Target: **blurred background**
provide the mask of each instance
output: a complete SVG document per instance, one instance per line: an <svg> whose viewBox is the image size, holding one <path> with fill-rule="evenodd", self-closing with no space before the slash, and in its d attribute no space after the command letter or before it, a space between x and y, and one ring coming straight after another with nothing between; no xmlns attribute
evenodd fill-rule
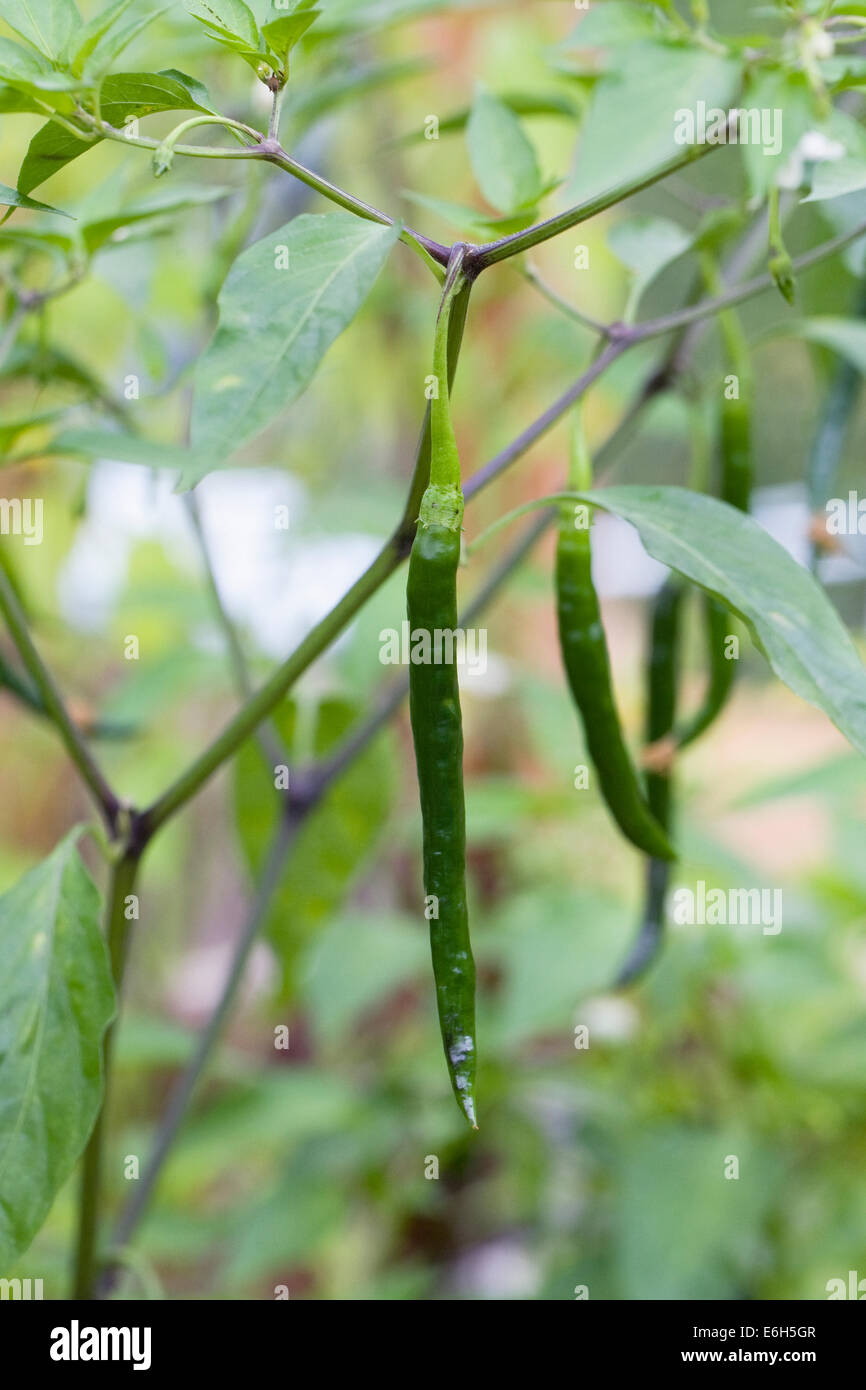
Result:
<svg viewBox="0 0 866 1390"><path fill-rule="evenodd" d="M291 853L236 1010L137 1236L120 1296L271 1299L278 1284L304 1299L569 1299L584 1285L591 1299L815 1299L866 1250L866 880L861 837L866 790L860 761L826 720L770 677L764 660L745 643L736 693L721 721L677 766L678 884L782 888L783 931L671 925L662 958L638 988L615 993L611 983L638 925L644 866L618 835L596 793L572 785L585 748L559 665L547 535L487 610L488 671L463 680L471 907L479 979L479 1134L469 1134L451 1096L438 1037L420 884L420 813L405 709L362 755L307 822ZM39 426L15 442L28 461L5 469L5 494L45 498L43 545L5 544L41 647L74 707L129 730L97 746L111 781L139 806L158 793L222 726L237 702L198 542L172 471L41 456ZM217 584L259 682L335 602L388 535L405 501L428 373L436 285L410 250L398 245L359 318L336 344L307 393L240 457L195 490ZM600 60L580 42L572 5L333 4L333 33L297 50L282 142L322 174L443 241L462 233L411 192L484 210L460 127L476 81L542 110L522 117L546 178L566 177ZM207 203L109 239L82 285L45 307L38 333L76 369L36 383L7 359L0 374L0 424L102 395L154 440L184 444L193 364L214 329L216 292L238 249L323 201L278 170L177 159L169 187L224 188ZM118 1054L108 1157L108 1201L115 1212L128 1195L126 1156L146 1157L168 1095L218 997L250 905L273 816L272 782L253 743L159 837L146 858ZM467 477L532 421L589 364L595 339L505 264L483 276L473 300L453 403ZM809 506L802 483L834 357L770 330L789 312L775 293L744 307L756 378L757 513L800 559L808 555ZM712 201L743 196L740 152L730 148L534 252L537 270L564 299L604 322L621 316L634 282L610 235L638 214L693 228ZM0 693L0 890L41 859L90 810L52 730ZM301 764L365 715L395 672L379 662L380 631L402 621L404 574L396 575L301 683L276 720ZM642 731L647 599L662 577L627 527L602 522L595 546L621 712L635 747ZM711 327L678 393L658 397L609 466L609 480L686 482L691 474L695 411L717 387L722 353ZM144 32L120 64L126 71L173 67L201 78L225 113L261 125L263 88L175 7ZM147 153L110 146L67 167L35 196L84 216L154 193ZM568 431L561 425L466 509L469 540L509 507L562 486ZM590 394L585 416L593 448L611 432L667 344L630 353ZM72 1181L16 1274L44 1278L46 1298L64 1295L78 1190ZM855 301L863 251L827 262L802 279L800 313L847 314ZM797 209L787 224L792 253L828 238L851 216L855 196ZM864 613L863 568L855 548L823 573L859 641ZM688 254L669 265L643 296L642 317L682 303L695 276ZM38 118L1 117L0 164L10 186ZM866 440L866 413L857 401L836 494L857 486ZM501 532L461 574L461 598L468 601L515 537ZM702 646L695 603L686 631L687 698L701 699ZM757 22L744 3L724 4L731 33ZM36 286L52 273L36 256L25 271ZM726 1155L739 1157L739 1180L722 1180ZM177 120L157 115L144 128L159 136ZM289 507L289 530L274 529L274 507ZM139 637L139 660L123 659L127 635ZM575 245L588 247L589 269L575 270ZM429 115L440 118L439 140L423 138Z"/></svg>

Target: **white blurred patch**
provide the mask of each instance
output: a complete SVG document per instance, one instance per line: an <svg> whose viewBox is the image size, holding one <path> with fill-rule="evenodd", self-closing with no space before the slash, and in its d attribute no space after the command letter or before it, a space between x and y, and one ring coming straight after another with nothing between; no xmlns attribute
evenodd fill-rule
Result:
<svg viewBox="0 0 866 1390"><path fill-rule="evenodd" d="M169 1005L176 1016L191 1022L198 1022L209 1017L219 1001L230 970L236 944L230 940L189 950L175 969L167 992ZM260 943L253 947L245 972L242 990L242 1002L249 1003L273 988L276 970L273 958L267 947Z"/></svg>
<svg viewBox="0 0 866 1390"><path fill-rule="evenodd" d="M282 659L337 602L371 560L379 547L375 537L355 534L308 538L298 533L297 524L309 506L306 489L295 477L275 469L212 472L195 491L220 595L231 620L249 632L259 649L268 656ZM147 468L101 461L93 466L88 486L88 512L59 574L60 608L68 623L79 630L103 630L123 595L133 545L143 540L160 541L169 560L183 571L201 573L197 542L183 497L173 492L173 474L156 474ZM289 529L277 527L279 508L288 509ZM213 635L202 636L209 645Z"/></svg>
<svg viewBox="0 0 866 1390"><path fill-rule="evenodd" d="M808 181L808 166L820 162L834 162L846 156L846 148L842 143L817 130L810 130L802 135L777 179L779 186L788 189L798 189ZM832 52L832 40L830 42Z"/></svg>
<svg viewBox="0 0 866 1390"><path fill-rule="evenodd" d="M507 691L512 684L510 666L506 658L488 651L483 671L477 667L468 671L466 661L458 661L457 666L459 690L485 698L497 698Z"/></svg>
<svg viewBox="0 0 866 1390"><path fill-rule="evenodd" d="M787 550L800 565L808 566L810 555L810 542L809 538L810 514L804 486L794 483L761 488L755 491L752 508L752 514L756 522Z"/></svg>
<svg viewBox="0 0 866 1390"><path fill-rule="evenodd" d="M668 569L647 554L634 527L619 517L597 511L592 529L593 576L598 593L605 598L645 597L655 593L664 581Z"/></svg>
<svg viewBox="0 0 866 1390"><path fill-rule="evenodd" d="M585 1000L575 1015L575 1021L588 1026L590 1047L594 1039L610 1042L626 1042L636 1034L639 1023L639 1012L631 1001L618 995L600 995Z"/></svg>
<svg viewBox="0 0 866 1390"><path fill-rule="evenodd" d="M491 1299L516 1299L531 1298L537 1293L541 1283L541 1271L538 1263L523 1246L509 1239L500 1239L472 1249L460 1256L456 1264L454 1278L456 1291L464 1297L477 1297Z"/></svg>

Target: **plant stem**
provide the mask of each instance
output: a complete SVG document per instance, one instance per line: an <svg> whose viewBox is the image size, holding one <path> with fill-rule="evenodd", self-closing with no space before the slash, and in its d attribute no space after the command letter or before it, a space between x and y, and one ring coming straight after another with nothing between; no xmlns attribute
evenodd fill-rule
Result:
<svg viewBox="0 0 866 1390"><path fill-rule="evenodd" d="M429 475L431 488L460 490L460 462L451 415L448 376L448 347L451 316L454 302L459 296L463 282L462 267L465 251L463 244L457 243L453 250L437 318L434 339L433 369L435 380L435 393L431 402L431 463Z"/></svg>
<svg viewBox="0 0 866 1390"><path fill-rule="evenodd" d="M292 158L277 142L269 140L265 142L261 152L264 159L293 176L337 205L367 220L390 226L395 225L395 219L371 205L345 191ZM441 281L451 253L451 249L407 227L402 227L399 239L419 253Z"/></svg>
<svg viewBox="0 0 866 1390"><path fill-rule="evenodd" d="M609 326L595 320L581 311L566 300L543 279L536 267L529 263L514 266L516 271L542 295L546 300L560 311L583 327L599 335L608 336Z"/></svg>
<svg viewBox="0 0 866 1390"><path fill-rule="evenodd" d="M303 819L303 813L296 817L282 816L270 848L252 908L238 938L227 977L215 1009L199 1038L194 1054L173 1090L162 1116L146 1166L134 1188L133 1194L123 1210L114 1233L113 1246L119 1250L125 1247L148 1207L155 1185L189 1108L190 1103L220 1038L243 979L251 950L267 916L268 910L281 878L287 855ZM98 1290L104 1294L113 1279L113 1271L108 1268Z"/></svg>
<svg viewBox="0 0 866 1390"><path fill-rule="evenodd" d="M637 324L622 330L622 339L633 342L641 342L687 326L701 319L707 318L757 295L772 287L775 283L772 274L766 273L738 286L733 287L717 297L710 298L676 312ZM793 271L806 270L844 249L866 233L866 220L851 230L828 241L792 260Z"/></svg>
<svg viewBox="0 0 866 1390"><path fill-rule="evenodd" d="M97 803L109 832L114 834L120 803L107 782L67 710L55 683L32 641L21 606L4 568L0 565L0 607L17 651L40 697L46 713L57 729L69 755Z"/></svg>
<svg viewBox="0 0 866 1390"><path fill-rule="evenodd" d="M533 444L553 427L589 389L592 385L616 359L624 353L631 344L627 339L619 339L608 343L583 374L544 412L534 421L509 445L473 474L464 487L464 496L467 501L488 485L529 449Z"/></svg>
<svg viewBox="0 0 866 1390"><path fill-rule="evenodd" d="M262 158L265 140L259 135L260 143L236 149L227 149L216 146L197 146L181 144L174 147L175 154L184 156L211 159L253 159ZM103 122L97 126L94 121L95 132L104 138L129 146L155 151L164 142L149 137L128 135L123 131ZM218 123L225 124L221 119Z"/></svg>
<svg viewBox="0 0 866 1390"><path fill-rule="evenodd" d="M102 1200L102 1173L106 1115L110 1092L117 1015L104 1036L102 1052L102 1065L104 1084L102 1105L84 1154L82 1174L73 1297L80 1300L92 1299L98 1266L97 1240ZM139 852L126 851L114 862L107 901L106 932L110 963L119 1009L126 961L130 922L126 919L125 900L134 890L140 859Z"/></svg>
<svg viewBox="0 0 866 1390"><path fill-rule="evenodd" d="M285 87L284 85L277 88L274 92L268 130L268 138L273 141L279 142L279 130L281 109L285 93Z"/></svg>
<svg viewBox="0 0 866 1390"><path fill-rule="evenodd" d="M217 125L232 131L242 132L258 145L262 142L263 136L260 132L242 122L220 115L200 115L184 120L159 144L175 146L175 139L189 130L206 125Z"/></svg>
<svg viewBox="0 0 866 1390"><path fill-rule="evenodd" d="M683 153L674 155L650 175L639 175L600 194L537 225L472 249L467 261L473 270L477 271L526 251L585 221L667 177L671 173L702 157L716 147L708 144L684 147Z"/></svg>

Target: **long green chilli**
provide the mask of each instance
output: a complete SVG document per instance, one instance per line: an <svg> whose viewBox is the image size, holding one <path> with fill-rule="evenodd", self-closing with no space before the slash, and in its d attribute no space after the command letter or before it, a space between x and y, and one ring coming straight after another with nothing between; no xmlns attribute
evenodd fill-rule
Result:
<svg viewBox="0 0 866 1390"><path fill-rule="evenodd" d="M440 1029L451 1082L459 1106L473 1127L477 1128L475 1106L476 1046L475 1021L475 970L469 934L466 891L462 724L454 644L442 638L457 629L456 578L460 560L463 507L459 458L450 414L447 350L449 320L454 299L462 284L463 247L458 245L452 254L436 328L434 352L436 391L431 402L431 479L421 501L417 530L410 557L407 588L407 610L413 647L426 659L410 666L410 711L423 823L423 872Z"/></svg>
<svg viewBox="0 0 866 1390"><path fill-rule="evenodd" d="M671 576L660 589L653 604L647 676L648 690L646 725L647 744L657 744L669 736L674 726L676 707L680 617L685 587L677 577ZM649 856L646 867L644 908L637 936L616 981L621 986L632 982L646 970L658 950L664 930L664 908L670 873L669 861ZM646 775L647 802L656 820L667 832L670 828L672 795L670 765L649 770Z"/></svg>
<svg viewBox="0 0 866 1390"><path fill-rule="evenodd" d="M587 507L561 506L556 562L556 588L560 646L568 682L583 725L587 747L598 777L600 789L612 816L625 836L646 854L666 860L675 857L667 835L647 804L622 732L616 705L607 645L591 569L590 517ZM568 486L581 491L591 486L590 465L579 421L575 416Z"/></svg>

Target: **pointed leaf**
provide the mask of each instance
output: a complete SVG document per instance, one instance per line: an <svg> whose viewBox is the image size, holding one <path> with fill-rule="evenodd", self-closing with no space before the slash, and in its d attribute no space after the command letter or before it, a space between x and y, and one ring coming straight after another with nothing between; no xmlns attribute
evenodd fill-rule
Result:
<svg viewBox="0 0 866 1390"><path fill-rule="evenodd" d="M262 31L271 51L284 61L307 30L319 16L322 11L307 8L302 11L280 17L263 26Z"/></svg>
<svg viewBox="0 0 866 1390"><path fill-rule="evenodd" d="M92 253L106 242L117 231L149 219L159 218L175 212L211 203L225 197L234 190L226 186L183 187L175 185L127 207L87 222L82 229L82 236L88 252Z"/></svg>
<svg viewBox="0 0 866 1390"><path fill-rule="evenodd" d="M569 204L581 203L618 188L661 175L667 167L674 167L686 156L699 154L701 147L680 144L677 140L678 111L695 111L698 100L710 108L729 108L736 94L740 78L739 65L725 57L696 48L647 41L631 44L620 50L613 68L596 85L579 137L576 169L564 192Z"/></svg>
<svg viewBox="0 0 866 1390"><path fill-rule="evenodd" d="M510 217L492 218L473 208L459 203L403 189L403 196L413 204L426 209L450 225L462 231L470 231L474 235L486 240L508 235L531 226L535 219L534 210L529 210Z"/></svg>
<svg viewBox="0 0 866 1390"><path fill-rule="evenodd" d="M185 7L188 13L203 24L215 34L232 39L238 39L251 49L257 48L259 35L255 17L243 0L185 0Z"/></svg>
<svg viewBox="0 0 866 1390"><path fill-rule="evenodd" d="M76 30L81 28L81 18L73 0L0 0L0 17L18 34L36 47L48 58L60 58Z"/></svg>
<svg viewBox="0 0 866 1390"><path fill-rule="evenodd" d="M45 446L45 452L54 455L80 455L86 458L133 464L154 468L178 469L184 477L188 474L202 476L207 470L208 460L183 447L157 441L141 436L108 430L88 429L70 429L62 431Z"/></svg>
<svg viewBox="0 0 866 1390"><path fill-rule="evenodd" d="M4 185L0 184L0 204L12 207L26 208L31 210L48 212L70 218L74 215L32 199L14 189L9 188Z"/></svg>
<svg viewBox="0 0 866 1390"><path fill-rule="evenodd" d="M782 324L778 332L788 335L800 337L830 349L848 361L862 374L866 374L866 323L859 320L827 315Z"/></svg>
<svg viewBox="0 0 866 1390"><path fill-rule="evenodd" d="M859 752L866 754L866 670L836 610L809 572L749 516L711 497L677 487L620 486L584 494L589 501L624 518L636 527L649 554L718 598L741 617L777 675L798 695L824 712Z"/></svg>
<svg viewBox="0 0 866 1390"><path fill-rule="evenodd" d="M75 71L81 71L85 63L103 38L129 8L134 0L116 0L116 2L100 12L80 29L71 48L71 65Z"/></svg>
<svg viewBox="0 0 866 1390"><path fill-rule="evenodd" d="M122 52L131 44L134 39L158 18L172 8L171 5L164 5L146 14L135 16L125 23L104 33L92 48L84 66L84 72L89 79L107 71Z"/></svg>
<svg viewBox="0 0 866 1390"><path fill-rule="evenodd" d="M360 309L399 234L398 228L362 220L346 212L300 216L247 249L235 262L219 296L220 324L196 371L191 430L194 449L212 451L216 463L261 431L307 387L328 349Z"/></svg>
<svg viewBox="0 0 866 1390"><path fill-rule="evenodd" d="M500 212L509 214L537 200L540 194L541 180L535 152L518 118L507 105L479 85L467 125L466 138L470 159L475 177L486 201Z"/></svg>
<svg viewBox="0 0 866 1390"><path fill-rule="evenodd" d="M99 895L75 848L80 831L76 829L41 863L0 898L0 1270L5 1275L14 1259L29 1246L84 1147L98 1113L103 1091L101 1043L114 1011L114 993L106 950L99 924Z"/></svg>
<svg viewBox="0 0 866 1390"><path fill-rule="evenodd" d="M630 320L637 308L643 292L662 270L686 251L692 243L693 238L684 228L669 219L643 214L615 223L608 236L608 243L613 253L635 274L623 316L626 321Z"/></svg>

